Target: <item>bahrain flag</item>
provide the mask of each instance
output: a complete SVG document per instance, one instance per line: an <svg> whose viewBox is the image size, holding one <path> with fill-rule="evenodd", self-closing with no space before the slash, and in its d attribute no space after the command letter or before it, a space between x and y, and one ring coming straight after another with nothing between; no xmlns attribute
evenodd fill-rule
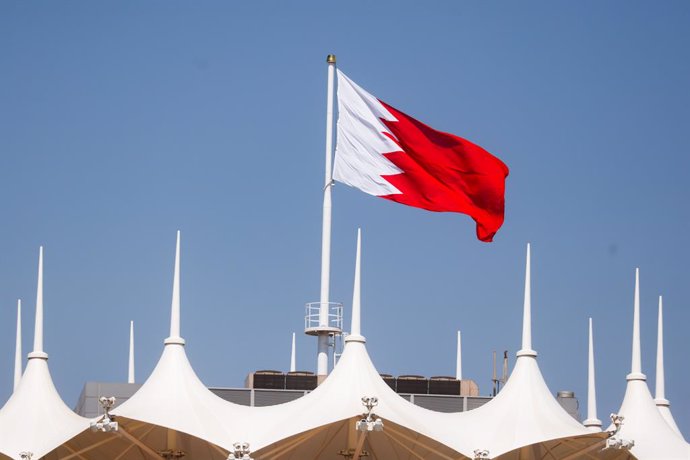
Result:
<svg viewBox="0 0 690 460"><path fill-rule="evenodd" d="M467 214L475 220L478 240L490 243L504 220L504 202L505 180L509 173L508 167L500 160L476 144L455 135L435 130L378 99L364 90L338 70L338 106L337 139L333 179L373 195L410 206L438 212L455 212Z"/></svg>

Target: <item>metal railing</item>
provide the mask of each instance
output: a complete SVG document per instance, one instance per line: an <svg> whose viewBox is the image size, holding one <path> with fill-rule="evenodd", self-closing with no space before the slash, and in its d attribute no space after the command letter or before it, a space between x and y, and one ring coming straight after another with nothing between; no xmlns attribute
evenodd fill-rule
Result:
<svg viewBox="0 0 690 460"><path fill-rule="evenodd" d="M311 302L306 304L305 313L305 330L317 330L321 329L326 330L336 330L336 332L341 332L343 327L343 307L342 303L332 302L325 303L317 302ZM327 313L325 324L321 322L321 308L323 304L327 308L328 315Z"/></svg>

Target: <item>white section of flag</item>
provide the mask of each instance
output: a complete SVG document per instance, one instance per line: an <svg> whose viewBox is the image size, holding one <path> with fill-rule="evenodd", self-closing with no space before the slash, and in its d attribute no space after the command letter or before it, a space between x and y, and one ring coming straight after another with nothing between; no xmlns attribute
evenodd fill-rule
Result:
<svg viewBox="0 0 690 460"><path fill-rule="evenodd" d="M338 87L337 92L338 106L337 139L333 175L333 179L361 190L369 194L377 196L396 194L401 194L399 190L381 176L399 174L401 170L382 155L386 153L399 151L400 147L383 133L391 133L379 118L391 121L397 121L393 115L373 96L353 82L339 70L337 71Z"/></svg>

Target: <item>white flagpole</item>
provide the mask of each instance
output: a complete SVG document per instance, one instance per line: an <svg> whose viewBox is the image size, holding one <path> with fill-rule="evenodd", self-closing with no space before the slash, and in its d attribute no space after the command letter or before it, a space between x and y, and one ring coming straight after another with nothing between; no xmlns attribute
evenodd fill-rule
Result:
<svg viewBox="0 0 690 460"><path fill-rule="evenodd" d="M336 60L335 55L328 55L327 59L328 67L326 128L326 153L323 207L322 240L321 283L319 318L319 326L323 327L328 325L329 308L331 229L331 204L332 168L333 136L333 112L334 84ZM328 332L323 331L318 334L317 376L324 376L328 375Z"/></svg>

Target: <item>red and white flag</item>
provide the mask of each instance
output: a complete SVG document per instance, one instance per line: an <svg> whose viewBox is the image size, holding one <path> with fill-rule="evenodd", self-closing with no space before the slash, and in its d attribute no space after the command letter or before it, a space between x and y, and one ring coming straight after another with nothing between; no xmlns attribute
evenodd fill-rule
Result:
<svg viewBox="0 0 690 460"><path fill-rule="evenodd" d="M509 173L508 166L479 146L452 134L437 131L379 100L354 83L338 69L338 105L337 140L333 178L367 193L404 204L436 212L457 212L469 215L477 223L477 238L489 243L504 221L504 201L505 179Z"/></svg>

